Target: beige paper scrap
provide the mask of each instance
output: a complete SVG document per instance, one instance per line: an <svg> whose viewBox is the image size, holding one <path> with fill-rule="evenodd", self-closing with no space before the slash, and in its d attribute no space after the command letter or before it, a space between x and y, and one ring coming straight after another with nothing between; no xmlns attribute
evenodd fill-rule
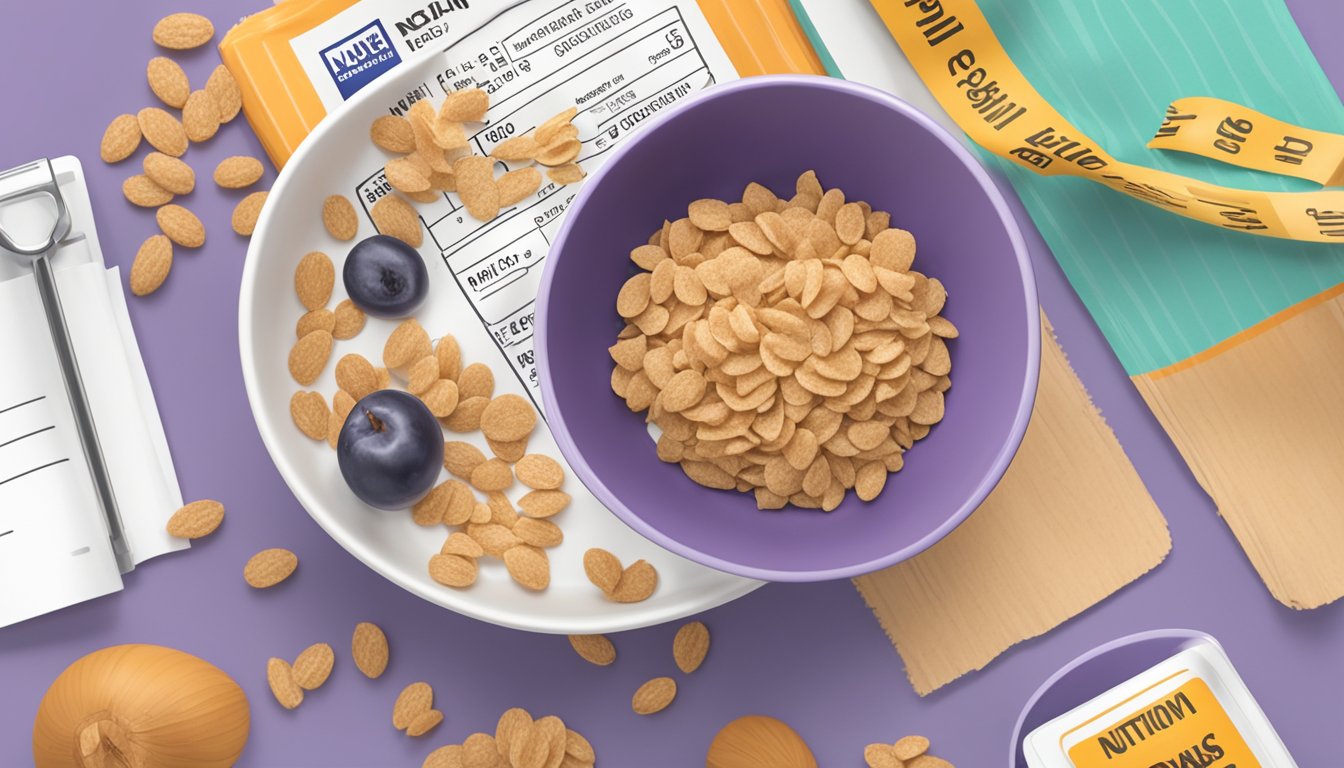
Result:
<svg viewBox="0 0 1344 768"><path fill-rule="evenodd" d="M973 670L981 669L1010 646L1045 633L1085 610L1162 563L1172 544L1165 520L1067 360L1043 314L1042 366L1035 408L1021 448L999 485L975 513L945 539L910 561L854 580L855 584L897 648L916 692L923 696Z"/></svg>
<svg viewBox="0 0 1344 768"><path fill-rule="evenodd" d="M1294 609L1313 609L1344 596L1344 476L1339 457L1344 456L1344 299L1336 288L1333 296L1263 330L1258 328L1236 343L1188 368L1161 376L1141 375L1132 379L1239 541L1275 599Z"/></svg>

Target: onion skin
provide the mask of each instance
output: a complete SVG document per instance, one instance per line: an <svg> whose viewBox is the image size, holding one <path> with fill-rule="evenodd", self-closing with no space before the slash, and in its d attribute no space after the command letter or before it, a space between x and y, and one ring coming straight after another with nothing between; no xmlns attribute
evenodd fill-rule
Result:
<svg viewBox="0 0 1344 768"><path fill-rule="evenodd" d="M160 646L136 644L115 646L90 653L71 664L50 686L39 707L33 731L33 755L36 768L165 768L189 765L195 768L226 768L236 762L247 741L251 717L246 696L236 682L216 667L190 654Z"/></svg>
<svg viewBox="0 0 1344 768"><path fill-rule="evenodd" d="M726 725L715 737L711 743L706 760L706 768L813 768L817 768L818 764L810 749L800 736L785 723L770 717L753 715L742 717Z"/></svg>

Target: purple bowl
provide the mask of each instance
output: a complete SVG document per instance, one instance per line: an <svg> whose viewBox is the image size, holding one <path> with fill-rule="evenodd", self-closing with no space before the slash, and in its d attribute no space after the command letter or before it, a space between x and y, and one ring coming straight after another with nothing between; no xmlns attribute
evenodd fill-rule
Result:
<svg viewBox="0 0 1344 768"><path fill-rule="evenodd" d="M1077 657L1055 673L1038 688L1021 711L1013 732L1009 763L1010 768L1028 768L1022 747L1024 738L1038 727L1124 682L1166 659L1202 641L1218 644L1210 635L1182 628L1147 631L1123 637L1101 645Z"/></svg>
<svg viewBox="0 0 1344 768"><path fill-rule="evenodd" d="M745 79L714 87L669 110L616 148L573 200L546 262L537 307L537 354L545 413L558 444L582 482L625 523L659 545L702 564L742 576L775 581L818 581L856 576L901 562L931 546L962 522L984 499L1004 473L1025 431L1037 387L1040 329L1034 279L1020 232L996 186L965 148L927 117L889 94L865 86L823 77L776 76ZM892 213L893 225L911 230L919 243L915 267L943 280L949 295L946 314L962 332L951 346L953 372L944 421L908 453L904 470L890 477L880 498L866 505L852 495L831 514L810 510L757 511L752 495L706 489L691 482L677 466L659 461L641 415L630 412L610 388L611 360L606 351L623 325L614 308L618 290L635 269L627 254L668 217L675 218L696 198L737 199L750 180L790 197L796 176L815 168L824 186Z"/></svg>

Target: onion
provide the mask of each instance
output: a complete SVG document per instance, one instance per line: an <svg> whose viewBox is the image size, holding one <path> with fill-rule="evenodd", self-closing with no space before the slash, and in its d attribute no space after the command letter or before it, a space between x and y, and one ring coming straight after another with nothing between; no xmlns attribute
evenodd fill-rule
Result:
<svg viewBox="0 0 1344 768"><path fill-rule="evenodd" d="M785 723L770 717L753 715L742 717L733 721L720 730L711 743L706 760L706 768L817 768L818 764L810 749L800 736Z"/></svg>
<svg viewBox="0 0 1344 768"><path fill-rule="evenodd" d="M232 766L242 752L248 736L250 717L246 696L236 682L218 668L190 654L160 646L137 644L109 647L89 654L71 664L51 685L40 704L33 732L33 752L36 768L163 768L188 765L199 768Z"/></svg>

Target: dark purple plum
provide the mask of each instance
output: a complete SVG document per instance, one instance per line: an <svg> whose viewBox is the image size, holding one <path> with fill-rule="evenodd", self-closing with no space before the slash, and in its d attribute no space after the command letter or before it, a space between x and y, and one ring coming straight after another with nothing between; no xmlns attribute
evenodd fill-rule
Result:
<svg viewBox="0 0 1344 768"><path fill-rule="evenodd" d="M382 318L400 318L413 314L427 296L429 285L427 268L416 250L399 239L381 234L365 238L352 247L344 263L343 280L348 295L352 302L369 315Z"/></svg>
<svg viewBox="0 0 1344 768"><path fill-rule="evenodd" d="M442 467L444 452L444 440L440 423L416 396L397 390L380 390L366 396L357 403L342 426L337 445L337 453L340 470L348 486L365 503L381 509L403 509L421 499L435 484Z"/></svg>

